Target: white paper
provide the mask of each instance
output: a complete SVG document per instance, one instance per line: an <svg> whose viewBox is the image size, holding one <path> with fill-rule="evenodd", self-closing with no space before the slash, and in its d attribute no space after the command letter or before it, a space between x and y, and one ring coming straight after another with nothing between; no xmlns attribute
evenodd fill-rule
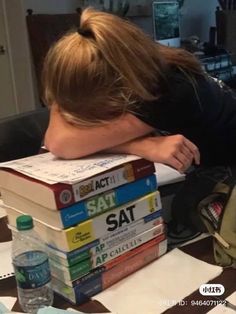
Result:
<svg viewBox="0 0 236 314"><path fill-rule="evenodd" d="M57 158L49 152L47 153L41 154L24 158L2 163L0 163L0 167L4 167L13 169L19 172L43 181L50 184L54 184L58 182L70 183L71 184L79 182L96 174L103 172L119 165L130 161L139 159L139 157L134 155L118 154L104 154L92 155L92 156L69 161ZM185 175L179 172L173 168L160 163L155 163L155 167L159 186L185 180Z"/></svg>
<svg viewBox="0 0 236 314"><path fill-rule="evenodd" d="M218 305L208 312L208 313L213 314L231 314L236 313L236 311L232 309L229 307L227 307L221 304ZM236 292L235 292L230 295L230 296L225 299L230 302L234 305L236 306Z"/></svg>
<svg viewBox="0 0 236 314"><path fill-rule="evenodd" d="M12 241L7 241L9 242L4 242L0 243L0 266L1 264L0 271L0 280L14 275L14 272L11 259L11 249Z"/></svg>
<svg viewBox="0 0 236 314"><path fill-rule="evenodd" d="M24 158L2 163L0 163L0 167L7 167L29 176L50 184L54 184L58 182L73 184L81 181L84 179L103 172L124 163L139 159L141 158L135 155L117 154L100 154L74 160L65 160L57 158L50 153L46 153Z"/></svg>
<svg viewBox="0 0 236 314"><path fill-rule="evenodd" d="M11 310L13 307L17 299L16 297L4 296L5 297L0 297L0 303L2 303L7 309Z"/></svg>
<svg viewBox="0 0 236 314"><path fill-rule="evenodd" d="M222 267L212 265L199 260L183 252L178 249L174 249L149 265L131 275L97 295L93 298L100 302L111 311L124 314L129 314L133 313L138 314L158 314L173 306L190 294L199 288L201 284L205 283L219 275L222 271Z"/></svg>
<svg viewBox="0 0 236 314"><path fill-rule="evenodd" d="M57 308L50 306L46 307L44 307L38 310L37 314L68 314L73 313L81 314L85 314L87 313L76 310L73 308L68 308L65 310ZM99 314L97 313L90 313L93 314ZM104 313L99 313L102 314L106 314ZM114 312L113 314L115 314Z"/></svg>
<svg viewBox="0 0 236 314"><path fill-rule="evenodd" d="M181 173L173 168L161 163L155 163L156 174L157 178L158 186L166 185L167 184L179 182L185 180L185 174Z"/></svg>
<svg viewBox="0 0 236 314"><path fill-rule="evenodd" d="M199 241L206 238L210 237L212 236L208 233L201 233L200 235L193 239L180 244L180 245L177 246L179 247L183 247L188 245Z"/></svg>
<svg viewBox="0 0 236 314"><path fill-rule="evenodd" d="M86 314L83 312L78 311L73 308L67 308L67 310L72 311L76 313L77 313L81 314L79 313L83 314L81 313ZM106 312L102 313L100 312L99 314L108 314L107 312L105 313ZM117 314L113 312L113 313L110 312L109 314ZM89 313L92 314L97 314L99 313Z"/></svg>

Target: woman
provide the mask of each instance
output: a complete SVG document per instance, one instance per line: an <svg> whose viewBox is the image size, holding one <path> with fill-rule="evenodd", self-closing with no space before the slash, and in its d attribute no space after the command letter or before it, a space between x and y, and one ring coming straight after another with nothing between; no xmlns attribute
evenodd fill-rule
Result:
<svg viewBox="0 0 236 314"><path fill-rule="evenodd" d="M76 158L103 151L135 154L153 161L167 164L183 172L192 164L228 164L236 160L236 99L234 94L216 81L208 77L203 71L200 64L193 55L184 50L166 47L155 43L137 27L116 16L88 8L82 12L79 29L66 35L51 48L45 60L43 74L45 99L51 110L49 126L45 138L45 144L52 153L66 159Z"/></svg>

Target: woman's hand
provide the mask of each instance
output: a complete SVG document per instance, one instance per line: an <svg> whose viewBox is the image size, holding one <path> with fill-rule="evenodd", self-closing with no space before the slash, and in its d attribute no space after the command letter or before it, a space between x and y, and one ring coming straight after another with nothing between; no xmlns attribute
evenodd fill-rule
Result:
<svg viewBox="0 0 236 314"><path fill-rule="evenodd" d="M182 135L173 135L169 136L164 136L146 137L137 139L128 143L126 143L108 150L109 152L118 153L125 153L134 154L154 162L158 162L166 164L176 169L181 172L185 171L194 163L198 165L200 162L200 154L197 146L190 141Z"/></svg>

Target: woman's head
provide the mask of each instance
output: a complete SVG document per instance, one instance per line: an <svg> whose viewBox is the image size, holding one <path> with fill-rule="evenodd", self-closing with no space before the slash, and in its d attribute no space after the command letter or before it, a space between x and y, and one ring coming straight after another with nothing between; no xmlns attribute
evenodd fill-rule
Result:
<svg viewBox="0 0 236 314"><path fill-rule="evenodd" d="M173 60L177 64L183 62L178 57L178 52L157 45L137 27L125 20L113 15L88 8L82 12L79 30L68 33L63 37L51 48L46 57L43 72L44 97L49 106L54 102L58 104L61 111L69 121L87 125L96 124L114 119L120 116L125 112L133 110L135 105L141 102L148 101L155 99L161 91L161 86L165 79L166 66Z"/></svg>

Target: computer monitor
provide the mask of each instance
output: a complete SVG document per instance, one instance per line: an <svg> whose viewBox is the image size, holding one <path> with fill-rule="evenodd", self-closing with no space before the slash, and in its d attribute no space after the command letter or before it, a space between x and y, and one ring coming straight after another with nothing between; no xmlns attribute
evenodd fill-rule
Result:
<svg viewBox="0 0 236 314"><path fill-rule="evenodd" d="M154 37L154 41L164 45L176 47L180 47L180 37L179 14L179 4L177 0L161 0L157 1L153 1L153 17Z"/></svg>

